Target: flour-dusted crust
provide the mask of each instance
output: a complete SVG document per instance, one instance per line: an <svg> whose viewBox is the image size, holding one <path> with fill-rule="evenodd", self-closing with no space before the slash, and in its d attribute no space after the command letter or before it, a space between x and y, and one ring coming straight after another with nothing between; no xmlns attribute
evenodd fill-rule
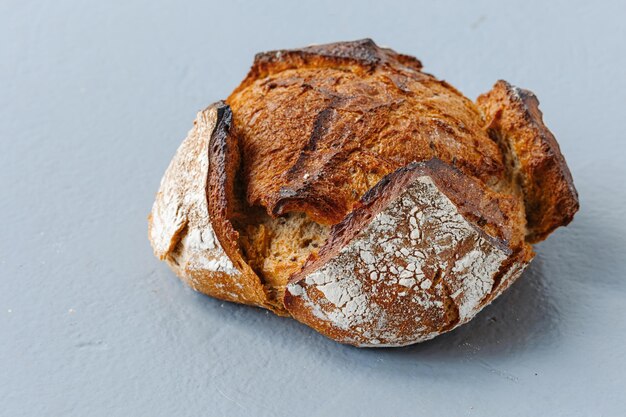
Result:
<svg viewBox="0 0 626 417"><path fill-rule="evenodd" d="M578 195L569 169L554 136L544 124L537 97L530 91L513 86L505 81L499 80L490 91L477 99L477 104L483 112L487 123L488 132L503 149L503 154L507 155L506 161L513 185L520 187L525 201L529 242L534 243L544 240L556 227L567 225L573 218L579 207Z"/></svg>
<svg viewBox="0 0 626 417"><path fill-rule="evenodd" d="M265 306L266 300L265 293L258 277L250 273L239 265L235 266L232 260L234 256L227 255L221 242L226 242L229 247L232 242L217 238L209 211L207 192L209 169L209 148L212 137L219 136L220 140L225 140L224 130L228 124L224 119L228 117L227 107L222 103L216 103L198 114L192 129L177 151L164 176L149 218L149 235L155 255L160 259L166 261L179 277L196 290L214 297L236 302Z"/></svg>
<svg viewBox="0 0 626 417"><path fill-rule="evenodd" d="M333 339L359 346L399 346L423 341L450 330L469 320L519 276L532 257L532 250L526 245L515 248L502 238L510 235L511 222L500 208L501 201L508 197L499 196L439 161L435 160L426 163L412 164L395 172L383 180L362 199L361 204L343 221L334 228L326 245L291 281L285 295L285 305L293 317ZM482 216L474 217L477 208L483 208Z"/></svg>

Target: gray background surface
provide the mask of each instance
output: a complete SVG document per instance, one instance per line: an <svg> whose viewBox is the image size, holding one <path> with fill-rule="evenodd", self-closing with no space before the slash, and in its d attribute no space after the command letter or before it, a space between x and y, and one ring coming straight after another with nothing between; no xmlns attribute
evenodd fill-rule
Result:
<svg viewBox="0 0 626 417"><path fill-rule="evenodd" d="M291 2L68 1L42 2L2 0L0 10L0 416L253 416L314 415L623 416L626 412L626 251L624 133L626 93L625 2L433 2L376 2L363 6L335 1ZM538 257L519 282L469 324L427 343L403 349L360 350L335 343L291 320L279 318L259 309L228 304L194 293L153 257L147 240L146 219L164 169L200 109L228 94L245 75L256 51L364 37L421 58L427 71L447 80L473 99L500 78L536 91L547 123L559 140L580 192L581 210L569 228L561 229L537 247Z"/></svg>

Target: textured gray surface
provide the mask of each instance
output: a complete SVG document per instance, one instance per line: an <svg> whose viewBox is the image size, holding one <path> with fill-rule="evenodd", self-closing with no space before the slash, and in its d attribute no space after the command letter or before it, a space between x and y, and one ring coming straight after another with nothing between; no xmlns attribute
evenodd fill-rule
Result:
<svg viewBox="0 0 626 417"><path fill-rule="evenodd" d="M363 7L331 1L270 3L147 1L37 2L3 0L0 7L0 416L150 416L415 415L622 416L626 414L626 262L624 106L626 99L624 2L565 2L470 2L426 4L379 2ZM427 70L449 81L473 98L501 77L538 93L547 123L561 143L580 193L582 207L573 224L537 247L538 257L519 282L470 324L422 345L397 350L360 350L330 342L304 326L257 309L227 304L191 292L152 256L146 234L146 217L163 171L199 109L226 95L245 75L255 51L366 37L422 59Z"/></svg>

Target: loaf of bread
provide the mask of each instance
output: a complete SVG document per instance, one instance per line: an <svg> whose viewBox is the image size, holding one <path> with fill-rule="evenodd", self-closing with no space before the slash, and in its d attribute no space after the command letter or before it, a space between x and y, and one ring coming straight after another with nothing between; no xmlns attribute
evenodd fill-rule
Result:
<svg viewBox="0 0 626 417"><path fill-rule="evenodd" d="M149 219L149 235L156 257L166 261L180 278L196 290L220 299L267 308L281 316L290 316L335 340L357 346L401 346L426 340L467 322L518 278L534 256L531 244L543 240L556 228L569 223L578 209L578 197L569 171L556 140L544 124L535 94L501 81L474 103L449 84L423 72L419 60L376 45L372 40L362 40L257 54L249 74L227 99L201 111L165 173Z"/></svg>

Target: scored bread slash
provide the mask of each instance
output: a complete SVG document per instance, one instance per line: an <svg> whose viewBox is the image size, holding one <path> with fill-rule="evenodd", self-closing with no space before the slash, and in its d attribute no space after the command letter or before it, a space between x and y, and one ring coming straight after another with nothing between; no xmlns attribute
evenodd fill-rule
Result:
<svg viewBox="0 0 626 417"><path fill-rule="evenodd" d="M217 102L198 114L193 128L178 149L163 178L149 218L149 234L155 255L159 258L166 261L179 277L196 290L221 299L254 305L265 306L266 300L265 293L258 277L250 270L239 263L235 265L232 260L238 260L230 248L229 242L224 239L219 239L215 232L223 232L227 227L228 221L218 221L210 215L207 194L209 186L209 173L226 169L224 165L219 166L210 162L210 142L226 140L230 121L230 109L221 102Z"/></svg>
<svg viewBox="0 0 626 417"><path fill-rule="evenodd" d="M327 243L316 257L308 261L302 271L292 276L285 295L285 306L293 317L333 339L359 346L399 346L423 341L454 328L470 319L493 298L492 294L501 292L519 276L532 257L532 252L526 244L515 248L506 240L510 235L510 221L499 207L508 197L497 195L437 159L424 163L413 163L389 175L362 198L361 203L347 218L332 229Z"/></svg>

